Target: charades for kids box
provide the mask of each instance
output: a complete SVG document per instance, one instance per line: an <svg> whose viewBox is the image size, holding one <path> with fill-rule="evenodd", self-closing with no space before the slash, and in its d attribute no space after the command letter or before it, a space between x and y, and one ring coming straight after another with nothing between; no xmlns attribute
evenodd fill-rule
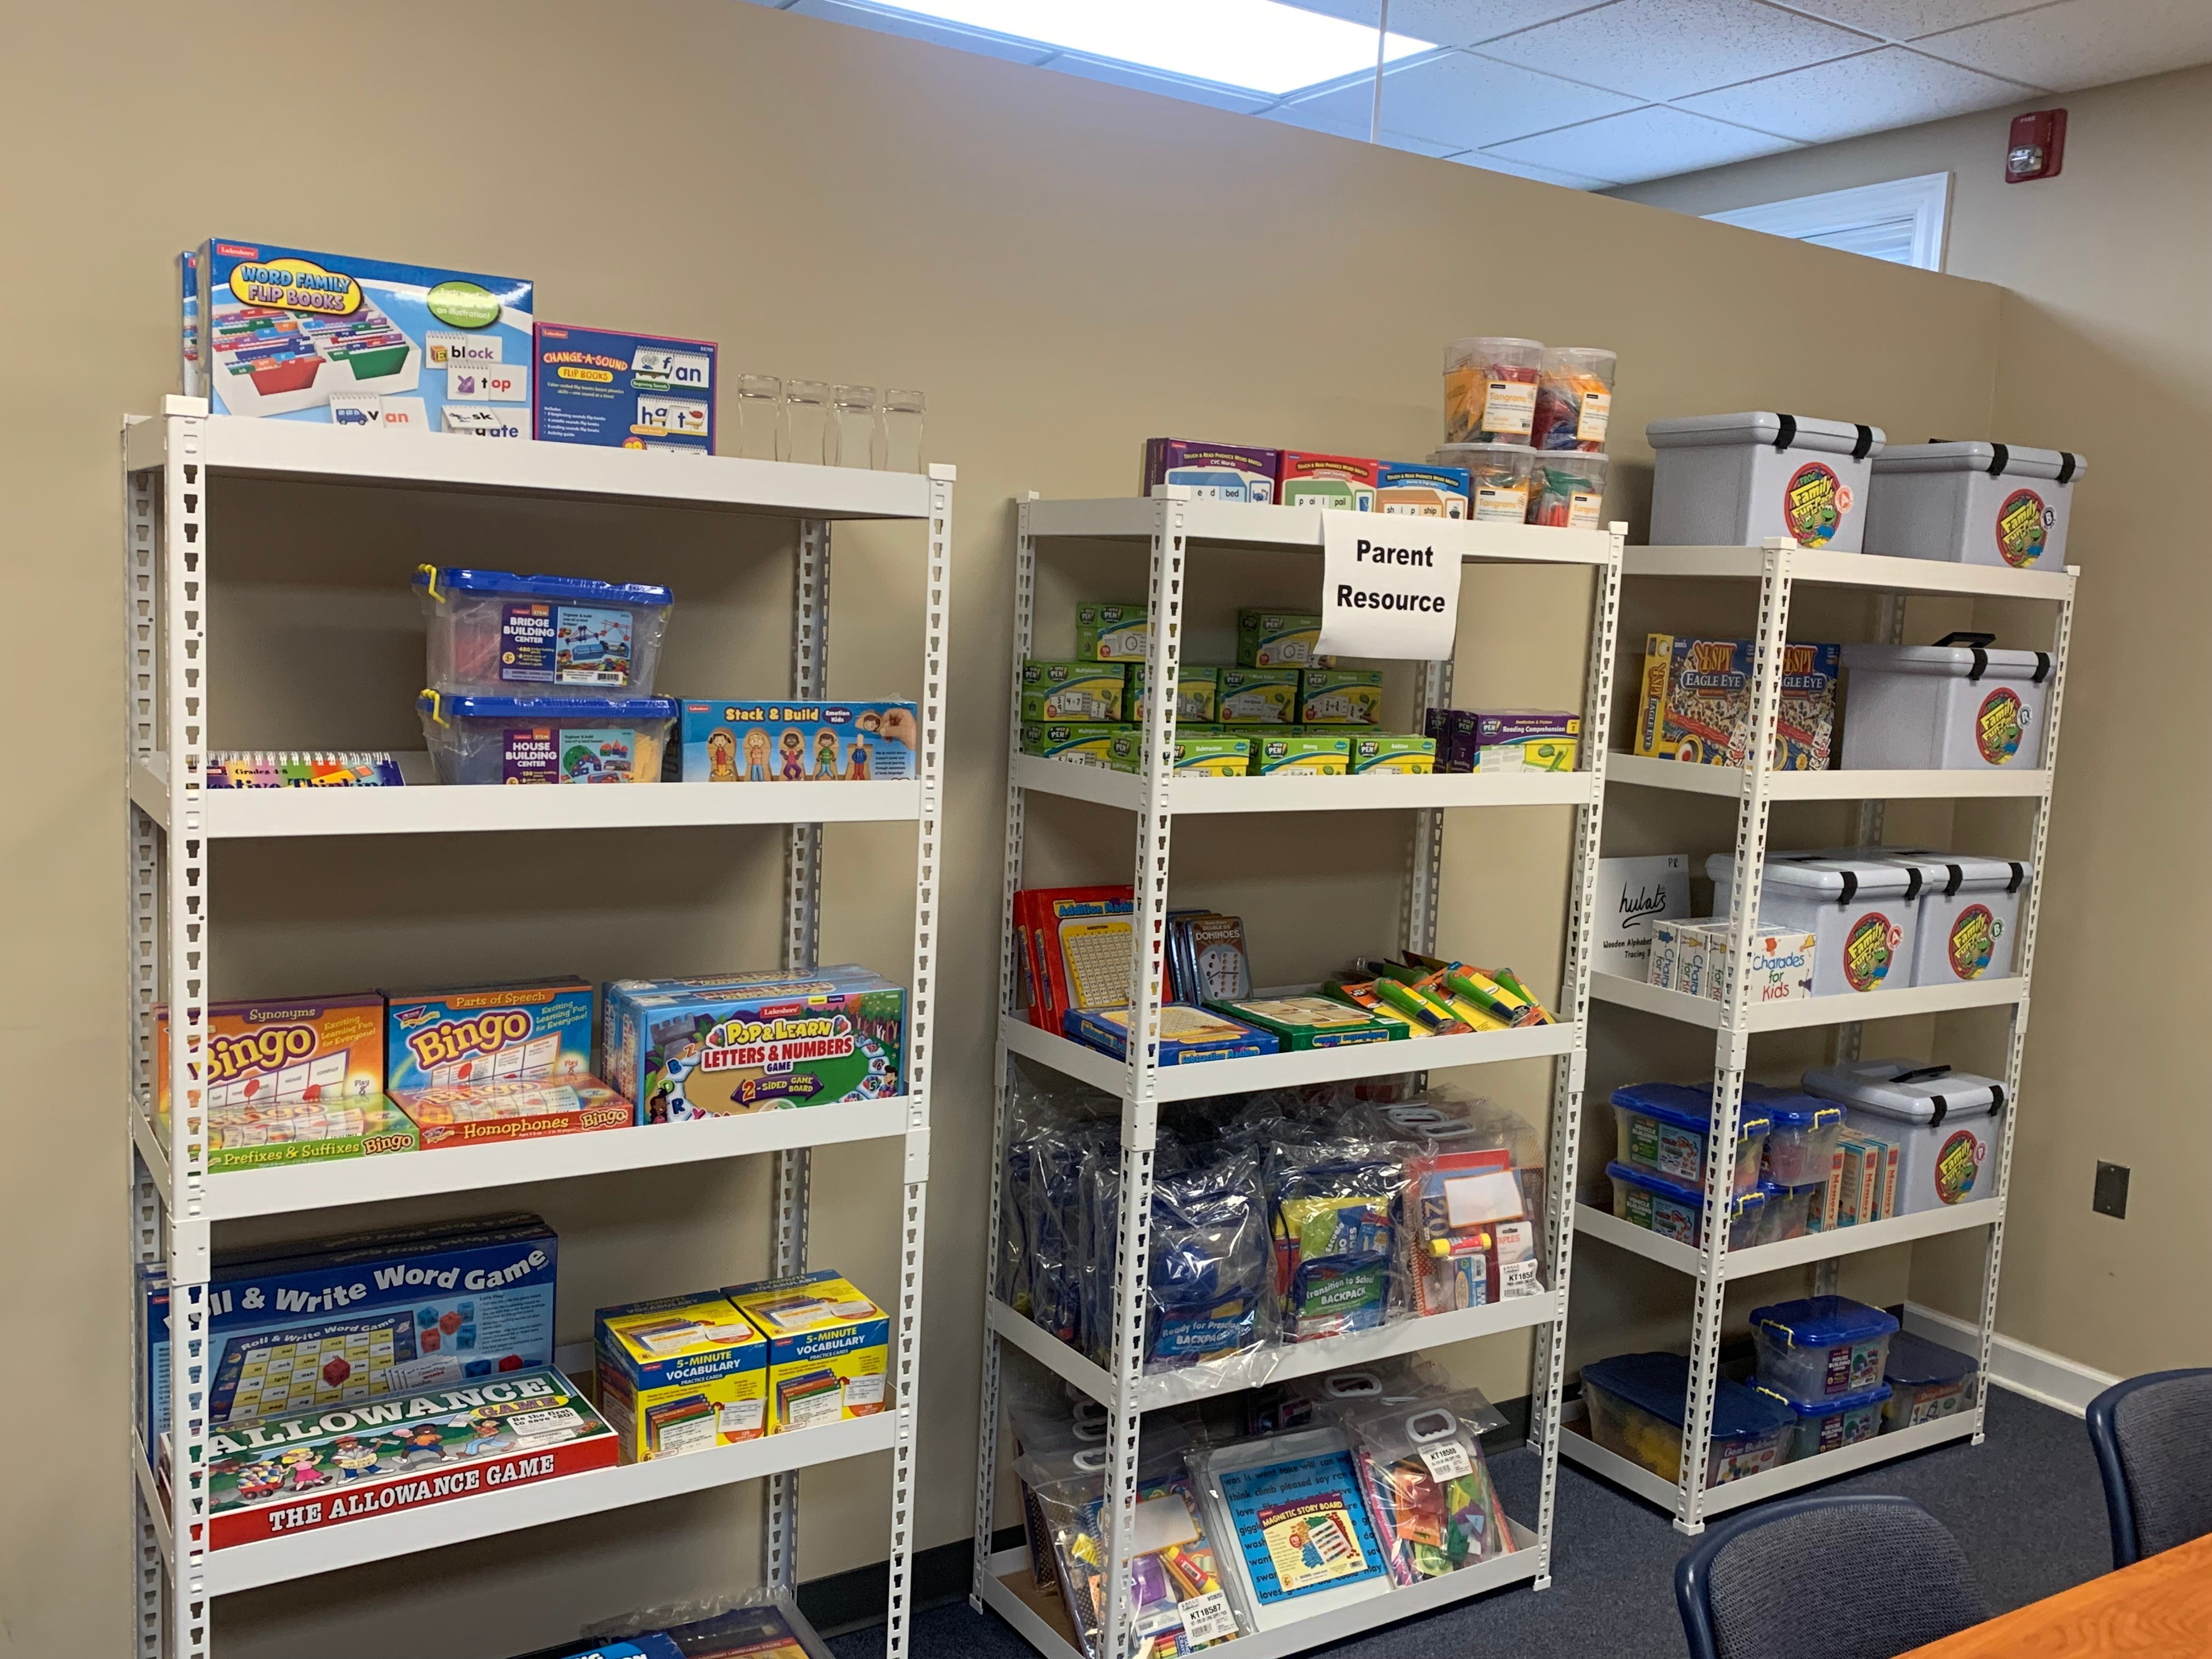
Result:
<svg viewBox="0 0 2212 1659"><path fill-rule="evenodd" d="M212 238L197 253L198 373L214 413L307 421L361 429L404 429L524 439L532 436L533 285L526 280L337 255L263 243Z"/></svg>
<svg viewBox="0 0 2212 1659"><path fill-rule="evenodd" d="M535 330L534 434L541 441L712 454L714 446L715 343L539 323Z"/></svg>
<svg viewBox="0 0 2212 1659"><path fill-rule="evenodd" d="M212 1429L291 1411L349 1404L423 1389L445 1387L552 1364L557 1246L555 1232L534 1214L517 1214L218 1254L205 1291L209 1425ZM171 1288L161 1267L141 1269L145 1317L144 1417L149 1449L168 1425Z"/></svg>

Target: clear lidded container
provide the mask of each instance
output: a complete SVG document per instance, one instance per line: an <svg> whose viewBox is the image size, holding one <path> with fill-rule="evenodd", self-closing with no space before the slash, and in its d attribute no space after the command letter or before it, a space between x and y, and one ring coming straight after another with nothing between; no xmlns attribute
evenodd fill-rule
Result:
<svg viewBox="0 0 2212 1659"><path fill-rule="evenodd" d="M1498 442L1525 447L1530 443L1545 348L1537 341L1510 337L1468 337L1454 341L1447 349L1445 365L1445 441L1449 444Z"/></svg>
<svg viewBox="0 0 2212 1659"><path fill-rule="evenodd" d="M650 696L673 595L665 586L422 565L413 578L425 617L428 684L441 692L542 699Z"/></svg>
<svg viewBox="0 0 2212 1659"><path fill-rule="evenodd" d="M1601 452L1605 449L1617 363L1617 354L1603 348L1547 348L1543 354L1531 439L1538 450Z"/></svg>
<svg viewBox="0 0 2212 1659"><path fill-rule="evenodd" d="M1532 451L1523 443L1483 441L1446 444L1431 453L1431 463L1463 467L1470 473L1471 517L1477 521L1522 522L1527 514Z"/></svg>

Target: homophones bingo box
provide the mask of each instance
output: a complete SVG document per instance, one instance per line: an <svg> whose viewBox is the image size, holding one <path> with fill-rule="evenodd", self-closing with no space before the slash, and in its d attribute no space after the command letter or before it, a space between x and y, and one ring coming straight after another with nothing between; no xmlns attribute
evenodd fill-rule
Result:
<svg viewBox="0 0 2212 1659"><path fill-rule="evenodd" d="M646 1121L677 1121L755 1111L896 1097L903 1091L905 988L866 969L848 964L759 982L635 991L617 983L606 988L606 1064L613 1086L637 1103Z"/></svg>
<svg viewBox="0 0 2212 1659"><path fill-rule="evenodd" d="M404 429L523 439L532 436L532 283L525 280L215 237L197 253L200 371L213 413L310 421L358 429Z"/></svg>
<svg viewBox="0 0 2212 1659"><path fill-rule="evenodd" d="M885 1314L853 1284L832 1269L729 1288L725 1293L768 1341L768 1399L773 1431L782 1432L878 1413L884 1404L890 1327Z"/></svg>
<svg viewBox="0 0 2212 1659"><path fill-rule="evenodd" d="M601 1410L621 1437L623 1462L633 1463L760 1437L769 1431L765 1403L769 1344L742 1313L720 1291L668 1297L599 1310L595 1318L594 1342Z"/></svg>
<svg viewBox="0 0 2212 1659"><path fill-rule="evenodd" d="M710 454L714 450L716 344L713 343L539 322L534 335L534 436L542 441Z"/></svg>
<svg viewBox="0 0 2212 1659"><path fill-rule="evenodd" d="M916 777L915 746L918 738L915 704L902 702L817 702L721 699L685 701L681 704L679 740L684 782L740 782L902 780Z"/></svg>
<svg viewBox="0 0 2212 1659"><path fill-rule="evenodd" d="M521 1214L343 1237L311 1246L283 1245L217 1255L207 1292L208 1421L212 1427L309 1407L350 1404L418 1389L456 1384L552 1363L557 1243L553 1231L535 1215ZM169 1421L170 1291L165 1272L155 1265L141 1271L145 1316L145 1415L149 1448Z"/></svg>

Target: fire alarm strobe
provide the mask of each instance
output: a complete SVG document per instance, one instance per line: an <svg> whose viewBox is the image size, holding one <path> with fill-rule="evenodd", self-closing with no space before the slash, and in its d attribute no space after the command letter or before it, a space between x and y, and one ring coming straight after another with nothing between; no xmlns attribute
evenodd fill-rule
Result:
<svg viewBox="0 0 2212 1659"><path fill-rule="evenodd" d="M2068 112L2062 108L2025 113L2014 118L2010 125L2004 178L2008 184L2051 178L2062 171Z"/></svg>

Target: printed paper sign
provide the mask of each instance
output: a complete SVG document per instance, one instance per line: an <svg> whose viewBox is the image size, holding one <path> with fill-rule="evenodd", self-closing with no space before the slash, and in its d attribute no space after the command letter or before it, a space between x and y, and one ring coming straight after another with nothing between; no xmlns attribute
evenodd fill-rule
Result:
<svg viewBox="0 0 2212 1659"><path fill-rule="evenodd" d="M1327 512L1321 514L1324 530L1324 566L1318 654L1374 659L1444 659L1454 654L1462 562L1455 550L1438 547L1436 531L1448 521L1389 514Z"/></svg>

